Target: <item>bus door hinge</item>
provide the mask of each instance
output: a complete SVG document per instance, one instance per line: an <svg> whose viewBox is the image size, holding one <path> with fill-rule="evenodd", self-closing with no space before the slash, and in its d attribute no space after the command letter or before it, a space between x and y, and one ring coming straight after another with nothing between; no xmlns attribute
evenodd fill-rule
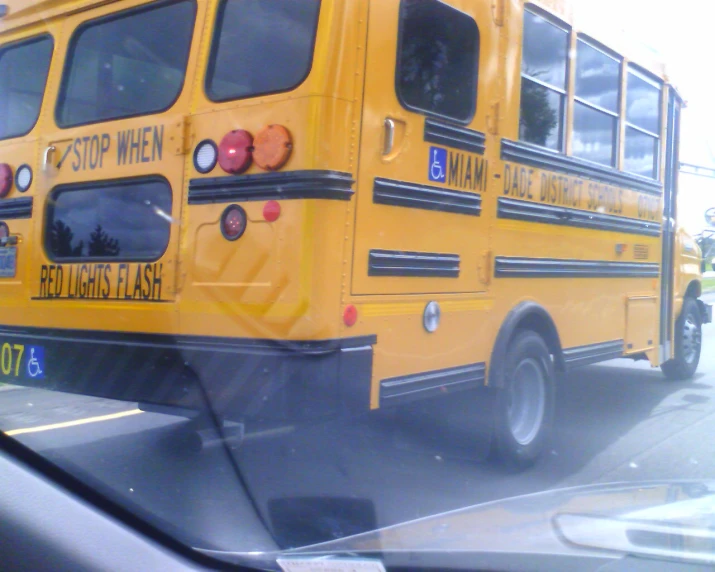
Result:
<svg viewBox="0 0 715 572"><path fill-rule="evenodd" d="M486 250L480 258L479 267L479 281L485 285L489 285L491 283L492 271L492 263L493 255L491 250Z"/></svg>
<svg viewBox="0 0 715 572"><path fill-rule="evenodd" d="M491 105L489 114L487 118L487 124L488 132L493 135L497 135L499 131L499 118L500 106L499 102L496 102Z"/></svg>
<svg viewBox="0 0 715 572"><path fill-rule="evenodd" d="M191 118L188 116L184 116L170 125L168 138L170 147L174 155L183 155L189 153L191 149Z"/></svg>
<svg viewBox="0 0 715 572"><path fill-rule="evenodd" d="M505 0L493 0L492 7L493 15L493 19L496 26L501 27L504 25L505 13Z"/></svg>

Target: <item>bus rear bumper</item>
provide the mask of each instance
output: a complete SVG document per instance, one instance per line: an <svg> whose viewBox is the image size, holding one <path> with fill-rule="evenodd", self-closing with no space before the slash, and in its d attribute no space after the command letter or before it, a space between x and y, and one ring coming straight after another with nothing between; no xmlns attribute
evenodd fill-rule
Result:
<svg viewBox="0 0 715 572"><path fill-rule="evenodd" d="M0 381L52 390L213 414L228 419L273 422L295 422L346 413L353 415L369 410L373 352L376 336L324 340L296 341L179 336L90 331L37 329L0 326L0 346L9 348L0 354L9 363L0 363Z"/></svg>
<svg viewBox="0 0 715 572"><path fill-rule="evenodd" d="M700 312L701 318L701 323L706 324L712 323L712 305L706 303L698 299L697 301Z"/></svg>

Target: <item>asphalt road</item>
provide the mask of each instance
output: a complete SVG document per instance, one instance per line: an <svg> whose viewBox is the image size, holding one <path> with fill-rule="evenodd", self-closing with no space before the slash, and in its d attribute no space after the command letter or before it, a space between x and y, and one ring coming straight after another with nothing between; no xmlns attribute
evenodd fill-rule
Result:
<svg viewBox="0 0 715 572"><path fill-rule="evenodd" d="M334 527L340 535L361 531L364 527L384 526L497 499L558 488L607 482L715 478L715 325L705 326L701 366L694 380L673 384L646 364L619 360L583 368L558 380L556 425L552 446L543 460L526 472L511 475L487 460L488 434L484 421L490 404L478 394L459 394L435 403L421 404L391 415L371 415L356 421L333 421L297 429L288 427L283 431L250 433L244 443L229 454L222 445L198 451L191 448L185 421L171 416L137 411L136 405L12 386L0 387L0 428L57 463L194 545L241 551L263 548L266 538L255 524L255 506L266 523L284 522L307 510L333 514L343 518ZM301 505L296 499L318 497L324 500ZM296 541L278 530L287 544Z"/></svg>

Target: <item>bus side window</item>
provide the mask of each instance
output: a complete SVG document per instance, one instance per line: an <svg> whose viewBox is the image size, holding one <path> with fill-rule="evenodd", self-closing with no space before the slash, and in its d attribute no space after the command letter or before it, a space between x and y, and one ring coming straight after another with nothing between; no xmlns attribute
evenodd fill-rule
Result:
<svg viewBox="0 0 715 572"><path fill-rule="evenodd" d="M659 150L660 146L659 135L661 128L660 106L661 100L661 89L658 83L629 66L627 83L626 104L626 121L624 170L653 179L658 179Z"/></svg>
<svg viewBox="0 0 715 572"><path fill-rule="evenodd" d="M405 108L422 113L446 118L467 124L476 111L477 84L480 36L476 21L470 16L437 0L402 0L400 8L400 29L397 58L396 83L397 96Z"/></svg>
<svg viewBox="0 0 715 572"><path fill-rule="evenodd" d="M579 38L577 46L572 154L577 157L613 167L617 165L619 123L620 81L621 60L586 40Z"/></svg>
<svg viewBox="0 0 715 572"><path fill-rule="evenodd" d="M564 123L566 104L569 31L535 13L525 10L524 14L521 101L519 128L519 140L560 151L564 151Z"/></svg>

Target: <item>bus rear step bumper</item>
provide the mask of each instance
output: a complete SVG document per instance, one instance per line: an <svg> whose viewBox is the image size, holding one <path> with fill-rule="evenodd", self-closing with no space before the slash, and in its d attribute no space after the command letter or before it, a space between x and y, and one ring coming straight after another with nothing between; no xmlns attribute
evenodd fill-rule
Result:
<svg viewBox="0 0 715 572"><path fill-rule="evenodd" d="M290 341L163 335L0 326L0 345L40 348L43 354L42 375L34 378L29 377L24 362L9 370L0 367L0 381L58 391L140 403L143 409L153 405L186 412L187 417L206 414L225 420L240 422L251 420L262 426L284 425L342 413L356 414L369 411L374 336L304 341Z"/></svg>
<svg viewBox="0 0 715 572"><path fill-rule="evenodd" d="M701 320L703 324L712 323L712 305L706 303L701 300L697 300L698 306L700 310Z"/></svg>

